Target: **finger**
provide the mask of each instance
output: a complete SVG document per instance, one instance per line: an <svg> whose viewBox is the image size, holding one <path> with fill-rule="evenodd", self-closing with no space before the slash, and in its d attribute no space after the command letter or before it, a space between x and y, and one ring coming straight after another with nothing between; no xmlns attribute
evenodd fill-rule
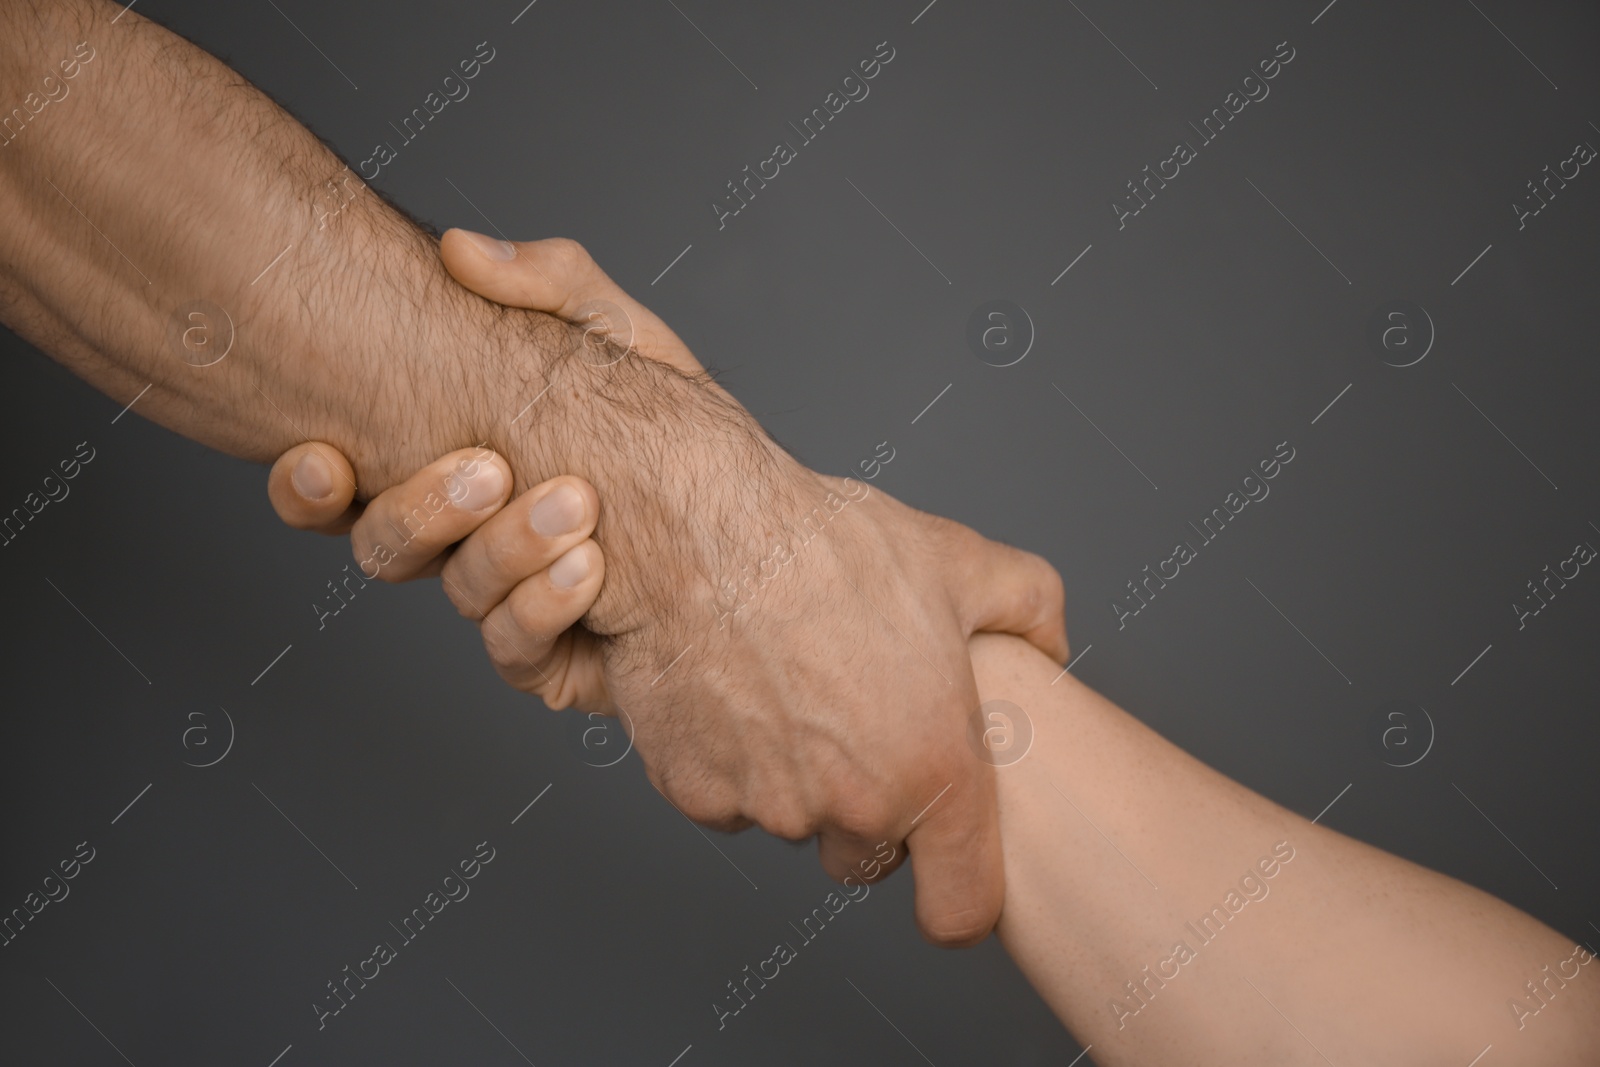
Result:
<svg viewBox="0 0 1600 1067"><path fill-rule="evenodd" d="M886 877L903 863L905 855L904 842L881 841L873 844L866 839L830 830L823 830L818 836L818 859L825 872L835 881L845 885L848 880L870 884Z"/></svg>
<svg viewBox="0 0 1600 1067"><path fill-rule="evenodd" d="M683 342L660 318L632 298L605 273L581 245L565 237L514 243L459 229L451 229L441 239L441 254L447 270L465 287L497 303L543 311L574 322L603 324L616 342L649 358L669 363L690 374L703 369ZM604 306L608 302L621 316Z"/></svg>
<svg viewBox="0 0 1600 1067"><path fill-rule="evenodd" d="M587 631L571 629L593 604L604 580L604 557L597 543L585 539L562 554L552 564L518 583L484 618L482 628L486 648L497 671L510 685L541 697L554 711L576 704L592 710L605 701L606 691L598 645Z"/></svg>
<svg viewBox="0 0 1600 1067"><path fill-rule="evenodd" d="M997 923L1003 905L1005 884L996 799L991 769L983 768L951 783L920 815L906 840L915 876L915 910L918 926L926 940L942 947L966 947L982 941Z"/></svg>
<svg viewBox="0 0 1600 1067"><path fill-rule="evenodd" d="M659 794L691 823L724 833L739 833L755 824L750 818L742 814L730 787L713 782L702 771L690 782L684 782L680 776L661 769L645 758L646 777Z"/></svg>
<svg viewBox="0 0 1600 1067"><path fill-rule="evenodd" d="M958 596L968 635L975 631L1010 633L1021 637L1060 663L1067 663L1069 652L1064 616L1064 587L1056 569L1040 556L986 538L961 526L959 537L965 542L954 557L963 561Z"/></svg>
<svg viewBox="0 0 1600 1067"><path fill-rule="evenodd" d="M351 532L352 549L365 577L396 582L439 572L446 549L472 532L505 503L513 483L504 459L484 449L465 449L436 460L399 485L390 488L370 502Z"/></svg>
<svg viewBox="0 0 1600 1067"><path fill-rule="evenodd" d="M458 547L444 566L445 591L462 615L477 620L485 618L522 580L552 566L562 555L589 537L600 513L598 494L588 482L573 476L560 476L529 490L482 525ZM568 562L575 567L579 558Z"/></svg>
<svg viewBox="0 0 1600 1067"><path fill-rule="evenodd" d="M274 509L282 521L293 528L329 534L342 534L348 531L361 511L360 505L353 505L356 488L354 473L346 458L331 446L317 442L307 442L290 448L273 464L268 477L268 495Z"/></svg>

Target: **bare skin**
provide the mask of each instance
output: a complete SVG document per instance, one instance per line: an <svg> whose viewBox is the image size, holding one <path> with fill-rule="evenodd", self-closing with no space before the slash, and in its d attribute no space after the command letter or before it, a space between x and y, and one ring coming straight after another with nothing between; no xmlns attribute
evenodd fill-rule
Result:
<svg viewBox="0 0 1600 1067"><path fill-rule="evenodd" d="M306 442L281 454L268 475L268 493L275 511L288 526L330 535L349 534L357 561L371 557L373 546L432 494L451 503L377 572L390 583L440 575L445 592L464 616L478 623L494 668L513 686L543 699L549 707L616 715L619 709L607 682L601 641L579 625L603 582L605 559L591 535L598 524L599 493L585 479L563 475L529 489L499 516L505 493L489 494L468 508L464 482L480 468L505 471L505 459L483 449L466 449L446 455L364 505L356 501L350 464L337 449L323 442ZM617 285L578 245L560 238L509 244L464 230L446 232L439 250L445 267L462 285L496 302L570 318L596 307L609 307L639 356L669 364L688 374L702 371L699 362L671 328ZM533 518L538 504L564 485L583 503L567 536L547 537ZM544 572L563 555L569 556L562 578L573 585L554 586ZM476 562L492 554L503 561L497 575ZM468 538L494 515L489 534ZM482 541L494 538L493 553Z"/></svg>
<svg viewBox="0 0 1600 1067"><path fill-rule="evenodd" d="M1009 731L986 759L997 763L1007 893L997 935L1044 1000L1100 1065L1260 1064L1264 1067L1337 1064L1463 1067L1489 1048L1482 1062L1567 1067L1592 1057L1600 1031L1600 967L1583 947L1481 891L1309 822L1200 764L1018 639L979 634L970 646L980 692L986 701L1005 700L1010 721L987 717L977 725ZM491 656L511 680L580 708L609 708L603 674L584 671L585 651L565 642L603 575L593 541L540 537L523 518L552 487L547 484L504 506L451 519L455 531L470 531L443 566L461 597L500 602L484 629ZM357 524L382 522L438 486L449 468L437 466L379 497ZM336 498L317 505L275 483L274 500L306 525L337 521L344 504ZM474 564L492 541L503 570L492 577ZM1031 745L1015 764L999 754L1031 730ZM560 561L584 555L583 577L571 586Z"/></svg>
<svg viewBox="0 0 1600 1067"><path fill-rule="evenodd" d="M608 571L583 619L612 698L628 708L651 779L687 816L716 827L757 824L785 838L821 834L823 866L840 878L880 840L905 841L918 871L918 922L936 943L967 944L991 930L1004 895L993 774L963 758L962 726L977 697L965 643L976 629L1015 631L1058 658L1067 654L1059 576L1039 557L987 541L966 527L912 510L861 483L814 473L779 448L732 398L689 362L637 356L637 346L668 343L648 331L619 333L564 303L539 310L498 306L456 284L431 237L390 207L290 116L212 56L109 0L0 4L0 103L18 106L0 120L0 320L137 414L234 455L266 461L299 443L322 440L343 457L352 500L372 497L444 454L482 446L505 461L461 471L463 499L495 501L563 474L584 478L608 505L585 516ZM494 260L498 246L455 233L443 246L457 277L477 271L537 296L526 259ZM368 571L388 569L406 548L404 534L372 530ZM588 262L570 241L548 251Z"/></svg>
<svg viewBox="0 0 1600 1067"><path fill-rule="evenodd" d="M1564 1066L1592 1060L1600 1029L1600 967L1584 948L1486 893L1307 821L1195 761L1020 640L981 634L970 645L980 695L1012 720L981 717L972 732L1003 727L1000 742L1033 736L1021 760L1007 744L970 749L968 759L997 767L1006 888L998 935L1021 969L1064 1024L1101 1065L1328 1064L1463 1067L1471 1062ZM604 579L603 554L586 532L600 499L586 482L561 477L507 504L450 510L391 578L441 572L453 601L476 603L490 657L506 679L560 707L615 711L596 652L574 627ZM307 444L284 455L273 470L268 489L280 516L300 528L352 533L357 546L432 492L446 491L466 453L447 457L353 513L337 478L314 500L298 489L299 464L343 461L325 446ZM497 296L560 305L565 287L623 296L595 267L568 273L531 243L524 248L547 272L537 292L500 287ZM589 509L575 530L555 538L542 536L527 516L559 486L573 489ZM658 340L671 331L634 304Z"/></svg>
<svg viewBox="0 0 1600 1067"><path fill-rule="evenodd" d="M1236 1063L1464 1066L1491 1044L1483 1063L1571 1065L1593 1057L1600 1034L1600 968L1581 947L1495 897L1303 819L1202 765L1069 675L1052 687L1055 665L1006 639L979 637L972 644L981 692L1025 707L1038 734L1028 758L999 772L1008 895L998 935L1031 982L1100 1065Z"/></svg>

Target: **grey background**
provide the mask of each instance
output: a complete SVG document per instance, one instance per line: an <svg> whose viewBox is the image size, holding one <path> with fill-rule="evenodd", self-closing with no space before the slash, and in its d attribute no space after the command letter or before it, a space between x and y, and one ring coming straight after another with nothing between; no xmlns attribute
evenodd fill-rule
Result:
<svg viewBox="0 0 1600 1067"><path fill-rule="evenodd" d="M1600 579L1587 570L1521 632L1511 603L1596 530L1593 307L1600 178L1590 166L1520 232L1509 205L1580 140L1599 145L1594 5L1474 3L1037 4L902 0L844 4L610 3L518 3L149 2L138 7L225 58L356 161L485 39L497 58L375 184L435 225L494 226L518 237L569 234L668 320L777 436L818 469L843 473L885 439L897 450L882 489L1048 556L1065 576L1076 672L1195 755L1294 810L1344 831L1490 890L1575 938L1600 941L1594 764ZM344 544L280 529L265 502L263 472L151 427L5 333L2 508L9 511L84 439L98 457L0 556L7 601L0 911L14 907L83 839L98 856L0 957L0 1045L10 1061L170 1063L314 1063L633 1063L795 1063L1066 1063L1079 1051L995 945L943 954L917 939L904 875L849 909L723 1032L708 1005L829 890L810 853L751 833L708 841L650 790L635 755L606 770L586 765L574 725L502 686L433 585L369 589L318 633L311 604L349 558ZM897 55L856 103L720 233L708 204L885 39ZM1148 608L1120 629L1110 603L1283 440L1297 458ZM1294 62L1123 231L1107 205L1286 39ZM484 839L497 859L321 1033L311 1004ZM972 309L997 297L1026 308L1037 339L1015 367L986 366L963 340ZM1364 336L1373 309L1398 298L1422 304L1437 332L1426 360L1388 367ZM1385 748L1373 724L1398 703L1414 710ZM227 759L196 769L227 737L221 707L237 728ZM182 743L196 721L210 723L212 749Z"/></svg>

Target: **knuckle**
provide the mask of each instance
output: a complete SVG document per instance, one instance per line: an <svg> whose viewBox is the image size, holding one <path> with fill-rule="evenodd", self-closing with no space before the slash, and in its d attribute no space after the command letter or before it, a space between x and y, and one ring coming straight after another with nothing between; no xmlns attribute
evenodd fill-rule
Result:
<svg viewBox="0 0 1600 1067"><path fill-rule="evenodd" d="M525 526L520 524L515 530L496 527L486 531L481 543L482 559L489 573L502 578L519 580L529 575L528 550L528 541L533 534L525 532Z"/></svg>
<svg viewBox="0 0 1600 1067"><path fill-rule="evenodd" d="M574 239L563 237L550 238L545 246L545 250L552 263L561 271L573 275L580 275L594 262L584 245Z"/></svg>
<svg viewBox="0 0 1600 1067"><path fill-rule="evenodd" d="M1029 568L1029 593L1033 602L1032 606L1046 612L1056 612L1064 609L1065 595L1064 581L1056 568L1043 557L1032 553L1025 553L1025 566Z"/></svg>
<svg viewBox="0 0 1600 1067"><path fill-rule="evenodd" d="M727 795L702 783L691 786L676 786L668 779L662 792L693 822L706 827L726 832L737 830L746 824L738 805Z"/></svg>
<svg viewBox="0 0 1600 1067"><path fill-rule="evenodd" d="M880 837L891 836L897 820L894 808L882 794L862 789L848 789L833 796L829 821L838 831L852 837L875 840Z"/></svg>
<svg viewBox="0 0 1600 1067"><path fill-rule="evenodd" d="M512 636L503 632L501 628L485 623L480 629L486 653L496 669L504 674L512 671L520 661L520 646Z"/></svg>
<svg viewBox="0 0 1600 1067"><path fill-rule="evenodd" d="M399 548L394 548L383 536L373 536L370 546L371 560L377 571L376 577L380 580L392 584L402 583L408 579L416 564L415 545L403 545Z"/></svg>
<svg viewBox="0 0 1600 1067"><path fill-rule="evenodd" d="M754 817L754 821L767 832L779 838L791 841L804 841L815 833L815 824L810 814L797 804L780 804L770 807Z"/></svg>
<svg viewBox="0 0 1600 1067"><path fill-rule="evenodd" d="M735 807L715 807L695 815L690 816L693 821L713 830L724 833L733 833L745 828L750 824Z"/></svg>
<svg viewBox="0 0 1600 1067"><path fill-rule="evenodd" d="M453 570L453 558L451 562L447 562L441 575L443 588L447 598L461 616L473 621L482 621L485 615L461 587L459 570Z"/></svg>
<svg viewBox="0 0 1600 1067"><path fill-rule="evenodd" d="M533 638L542 640L550 637L549 610L550 606L543 595L534 587L524 588L519 586L507 599L506 604L511 624L516 630Z"/></svg>
<svg viewBox="0 0 1600 1067"><path fill-rule="evenodd" d="M401 501L389 518L389 523L401 545L396 554L410 560L425 558L437 551L442 532L440 528L431 524L435 514L423 502Z"/></svg>
<svg viewBox="0 0 1600 1067"><path fill-rule="evenodd" d="M570 665L567 661L556 662L547 657L540 663L524 658L513 668L496 664L497 669L512 686L539 698L551 711L560 711L572 705L577 695Z"/></svg>
<svg viewBox="0 0 1600 1067"><path fill-rule="evenodd" d="M366 580L378 580L394 584L401 580L392 565L398 557L383 542L358 529L351 537L352 556Z"/></svg>

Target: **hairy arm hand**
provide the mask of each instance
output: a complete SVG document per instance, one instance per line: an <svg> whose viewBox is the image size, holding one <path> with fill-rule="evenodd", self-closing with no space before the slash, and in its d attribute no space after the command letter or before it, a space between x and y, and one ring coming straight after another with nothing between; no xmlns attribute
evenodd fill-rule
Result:
<svg viewBox="0 0 1600 1067"><path fill-rule="evenodd" d="M450 282L426 236L366 189L304 128L223 64L163 29L104 0L0 7L0 97L32 107L35 77L79 56L70 95L39 110L0 151L0 318L119 401L141 398L139 413L229 453L265 461L307 438L327 442L348 456L362 496L371 496L448 451L481 444L504 456L522 489L562 473L584 477L609 505L594 532L609 561L606 583L584 624L604 639L607 687L636 723L638 747L658 786L692 818L727 827L753 821L785 837L822 833L824 864L840 876L878 841L906 839L919 873L918 917L935 940L962 944L987 934L1003 895L992 780L964 757L963 724L976 699L965 640L975 628L1006 628L1064 656L1060 580L1044 562L850 484L820 477L785 455L729 396L695 370L637 356L591 329L534 311L496 307ZM373 543L363 568L383 567L410 538Z"/></svg>
<svg viewBox="0 0 1600 1067"><path fill-rule="evenodd" d="M997 762L1007 885L999 936L1042 996L1102 1065L1355 1063L1463 1067L1491 1044L1500 1062L1560 1065L1579 1062L1600 1029L1600 977L1588 952L1487 894L1307 822L1199 764L1016 639L979 635L970 646L989 717L974 719L972 737ZM492 657L507 678L558 703L610 707L586 632L564 630L593 604L604 568L598 545L582 540L597 502L588 487L580 523L560 538L545 537L529 519L560 479L500 508L499 500L440 519L448 538L467 536L442 568L458 595L488 606L483 632ZM376 499L356 527L358 542L442 489L452 456ZM285 457L273 497L282 511L326 522L339 517L345 503L335 495L320 505L304 499L286 473L312 446ZM424 567L429 545L401 566Z"/></svg>
<svg viewBox="0 0 1600 1067"><path fill-rule="evenodd" d="M364 495L381 489L449 448L478 443L493 383L474 373L468 354L478 350L526 362L544 359L568 330L542 315L505 315L455 285L440 267L432 240L371 192L313 135L225 65L131 10L97 0L68 0L49 4L9 4L0 9L0 103L18 106L0 130L0 209L9 221L0 234L0 314L12 328L120 402L140 399L137 412L213 447L262 461L309 437L332 442L350 456Z"/></svg>

